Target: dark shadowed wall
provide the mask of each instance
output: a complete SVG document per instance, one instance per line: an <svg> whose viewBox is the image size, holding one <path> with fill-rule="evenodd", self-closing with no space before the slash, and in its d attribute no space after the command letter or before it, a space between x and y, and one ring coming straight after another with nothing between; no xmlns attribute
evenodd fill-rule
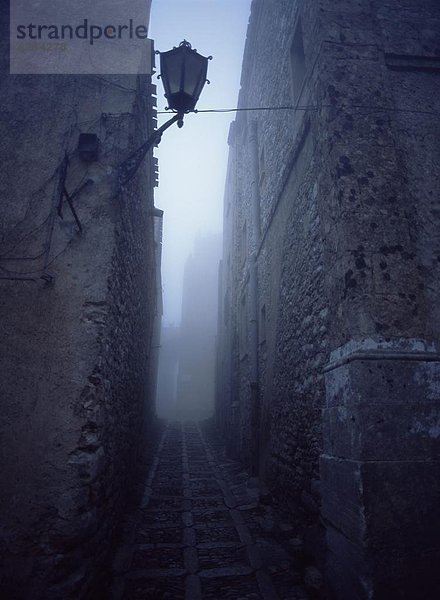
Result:
<svg viewBox="0 0 440 600"><path fill-rule="evenodd" d="M440 48L438 44L440 17L438 2L425 0L421 3L330 0L319 1L254 0L245 49L239 107L289 107L293 109L241 112L231 126L229 163L224 206L224 247L220 283L217 418L231 449L266 480L302 522L311 552L322 556L319 522L326 525L328 592L334 598L418 598L417 581L423 580L432 599L440 589L435 561L439 559L439 532L435 506L439 500L440 381L439 328L439 152L438 137Z"/></svg>
<svg viewBox="0 0 440 600"><path fill-rule="evenodd" d="M118 185L118 164L153 131L152 87L148 76L8 76L6 19L3 13L2 49L0 149L2 168L0 176L0 269L2 342L0 352L1 392L0 436L1 440L0 477L1 529L0 538L2 595L9 598L83 598L102 570L123 510L136 495L134 483L142 473L145 462L145 446L153 428L152 376L153 323L157 310L153 213L153 164L149 158L132 181L123 188ZM97 133L100 151L96 162L84 162L77 151L79 133ZM60 204L63 161L68 154L65 183L81 225L81 232L65 199Z"/></svg>

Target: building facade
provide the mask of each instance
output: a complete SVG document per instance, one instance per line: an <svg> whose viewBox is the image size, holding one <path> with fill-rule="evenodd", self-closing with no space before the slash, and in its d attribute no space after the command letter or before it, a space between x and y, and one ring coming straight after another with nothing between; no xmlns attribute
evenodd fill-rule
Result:
<svg viewBox="0 0 440 600"><path fill-rule="evenodd" d="M2 117L0 126L1 190L0 304L2 339L0 354L1 389L0 546L0 587L4 598L82 598L103 586L102 575L111 542L127 504L137 495L132 482L139 481L146 462L145 446L151 438L154 421L153 389L158 303L156 267L159 263L155 251L153 191L155 165L149 157L133 178L121 184L119 178L121 163L152 133L155 126L151 75L128 76L10 75L8 60L8 13L2 8L1 75ZM84 144L99 142L98 148L80 147L80 134Z"/></svg>
<svg viewBox="0 0 440 600"><path fill-rule="evenodd" d="M436 598L440 590L437 564L440 558L439 482L440 404L439 216L440 8L434 0L413 3L397 1L347 0L254 0L244 53L239 108L262 108L239 112L229 131L230 152L224 204L224 247L220 278L216 416L231 451L239 455L301 519L312 553L323 550L319 541L324 525L326 551L321 566L326 569L329 598L351 599Z"/></svg>

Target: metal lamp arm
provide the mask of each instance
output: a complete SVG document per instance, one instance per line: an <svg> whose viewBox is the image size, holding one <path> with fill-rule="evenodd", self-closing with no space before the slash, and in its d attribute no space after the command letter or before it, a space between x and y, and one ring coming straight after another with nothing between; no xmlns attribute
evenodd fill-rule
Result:
<svg viewBox="0 0 440 600"><path fill-rule="evenodd" d="M119 165L118 170L118 178L121 185L127 184L134 176L147 153L152 147L160 143L163 132L167 130L172 125L177 122L181 128L183 121L183 115L179 113L176 114L153 133L144 143Z"/></svg>

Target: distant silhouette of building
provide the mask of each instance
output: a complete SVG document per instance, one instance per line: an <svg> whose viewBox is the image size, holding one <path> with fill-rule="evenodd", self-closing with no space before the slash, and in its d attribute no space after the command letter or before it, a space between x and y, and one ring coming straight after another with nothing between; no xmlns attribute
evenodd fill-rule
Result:
<svg viewBox="0 0 440 600"><path fill-rule="evenodd" d="M218 297L217 291L218 281L218 267L221 251L221 234L212 234L196 238L193 253L186 263L184 275L182 306L182 317L180 333L179 364L177 387L177 415L182 418L205 418L212 415L214 406L215 350Z"/></svg>

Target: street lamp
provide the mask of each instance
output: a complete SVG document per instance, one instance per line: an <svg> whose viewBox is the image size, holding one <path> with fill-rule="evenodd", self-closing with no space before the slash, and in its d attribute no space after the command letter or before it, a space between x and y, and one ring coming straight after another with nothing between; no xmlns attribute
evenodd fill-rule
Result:
<svg viewBox="0 0 440 600"><path fill-rule="evenodd" d="M167 52L155 52L160 55L160 66L161 72L159 76L162 80L168 104L167 109L175 112L174 116L154 132L152 136L125 160L119 167L119 181L122 186L132 179L150 148L159 143L163 132L173 124L177 122L178 127L182 127L184 115L194 110L204 86L207 81L207 68L208 62L212 57L205 57L197 53L185 39L178 46Z"/></svg>
<svg viewBox="0 0 440 600"><path fill-rule="evenodd" d="M166 52L160 53L160 59L161 77L170 109L182 115L193 110L200 96L200 94L207 80L207 68L208 62L212 57L204 57L191 47L190 43L185 40L183 40L178 47Z"/></svg>

